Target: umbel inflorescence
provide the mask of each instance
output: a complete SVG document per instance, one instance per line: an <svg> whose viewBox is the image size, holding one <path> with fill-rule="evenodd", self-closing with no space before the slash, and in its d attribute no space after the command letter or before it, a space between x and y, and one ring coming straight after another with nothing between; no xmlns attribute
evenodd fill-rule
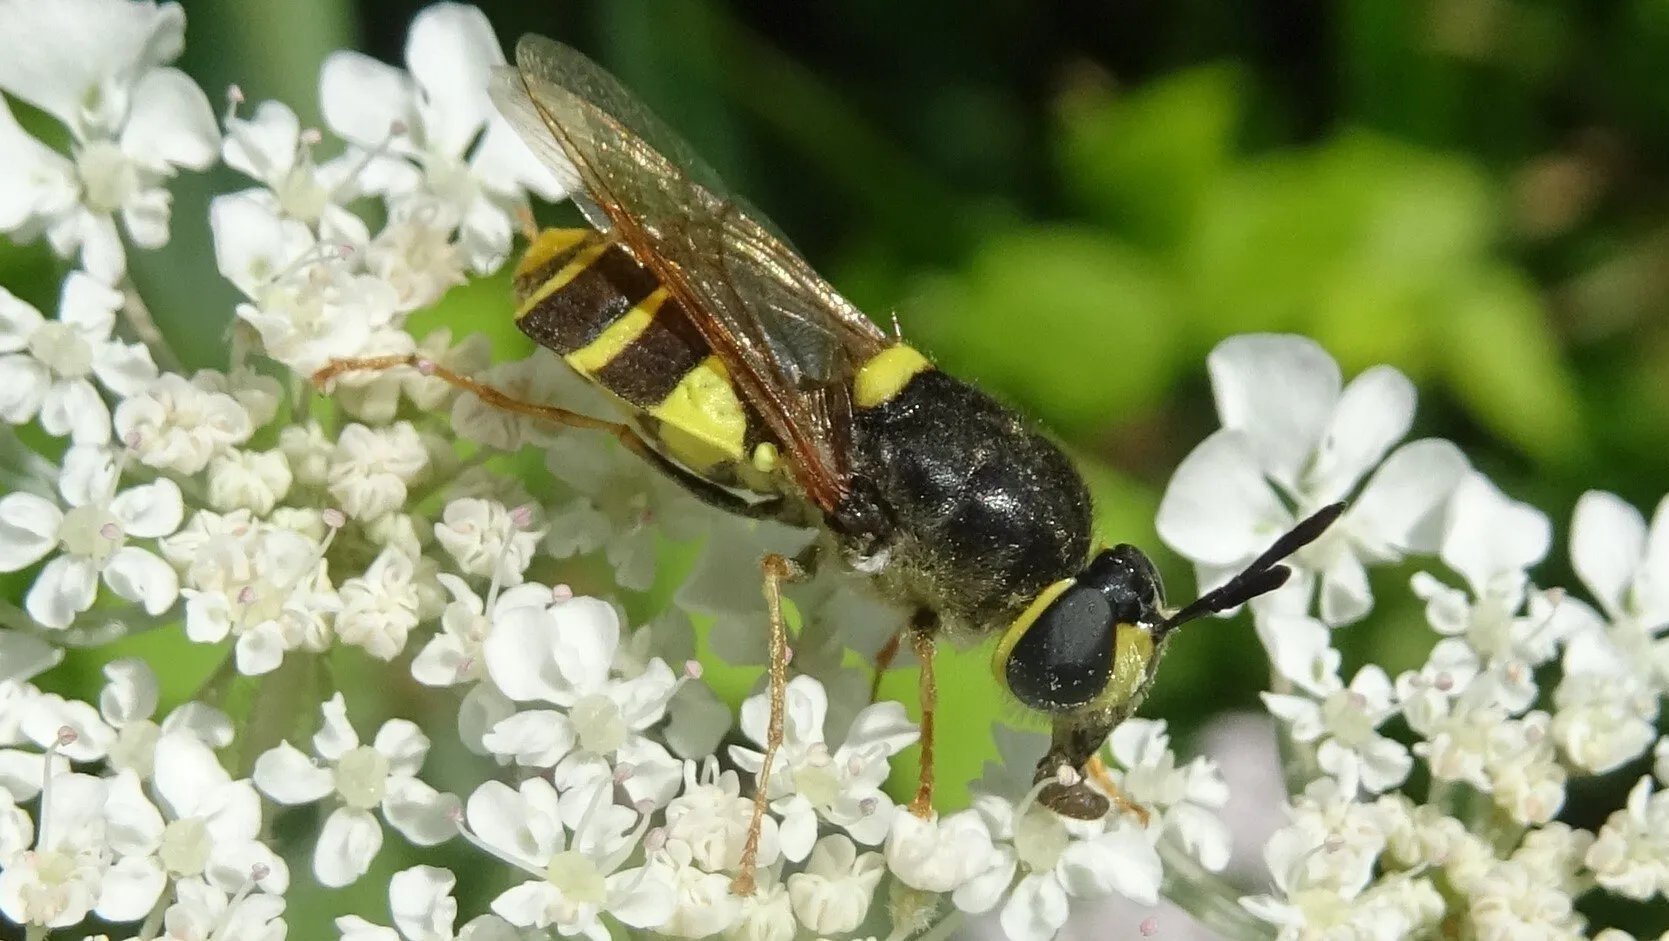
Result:
<svg viewBox="0 0 1669 941"><path fill-rule="evenodd" d="M416 368L347 374L327 404L303 380L335 359L412 354L525 399L609 413L548 354L493 366L481 338L406 328L451 287L504 265L530 198L561 200L562 184L491 107L487 75L505 59L491 26L474 8L441 3L418 14L407 41L408 72L347 51L329 58L318 82L326 129L305 128L286 104L230 97L222 114L175 62L185 42L183 8L122 0L0 0L0 90L65 144L49 148L0 107L0 229L18 243L42 238L70 268L49 311L0 290L0 571L22 573L0 611L0 912L31 937L92 930L117 938L240 941L283 937L289 894L367 881L391 829L412 859L443 851L493 872L491 891L458 899L447 868L417 864L387 877L388 907L339 918L340 936L354 940L553 937L904 938L948 933L963 914L990 914L1013 941L1044 941L1063 926L1073 901L1119 895L1146 906L1163 892L1235 938L1566 938L1595 934L1573 903L1591 891L1660 903L1669 885L1669 752L1655 724L1669 677L1669 526L1600 491L1584 496L1569 527L1581 595L1531 581L1552 540L1547 515L1502 493L1448 441L1410 441L1414 388L1396 369L1374 368L1345 383L1331 357L1305 338L1258 335L1223 342L1208 363L1222 427L1194 449L1169 484L1157 528L1212 586L1313 510L1348 499L1346 515L1294 559L1296 577L1252 609L1274 676L1265 701L1291 745L1289 822L1266 845L1267 890L1244 897L1215 875L1229 860L1224 783L1209 759L1178 764L1161 721L1131 718L1112 732L1103 754L1127 810L1085 823L1043 807L1031 777L1045 739L1009 729L971 804L919 817L894 801L893 762L920 732L900 702L870 702L870 678L849 653L874 656L896 624L855 586L831 571L789 588L800 618L753 891L736 891L769 722L762 693L734 712L705 685L690 618L716 657L757 664L764 638L757 560L767 551L794 553L809 535L737 521L701 506L606 435L563 430L490 407ZM153 323L125 259L165 243L174 224L210 228L218 273L239 290L227 370L188 370ZM162 713L157 675L141 658L111 660L96 702L62 698L32 684L74 649L144 632L181 633L227 658L194 700ZM1369 663L1346 679L1331 633L1372 613L1367 568L1412 559L1434 646L1425 667L1395 677ZM367 721L379 698L322 670L342 652L390 688L409 678L452 706L446 719ZM701 538L702 555L663 611L631 625L614 597L657 585L657 540ZM1597 833L1558 822L1571 778L1634 771L1656 759ZM171 219L170 180L221 162L246 178L244 189L215 197L207 218ZM534 575L581 556L613 582L586 595ZM1393 721L1413 731L1413 748L1380 730Z"/></svg>

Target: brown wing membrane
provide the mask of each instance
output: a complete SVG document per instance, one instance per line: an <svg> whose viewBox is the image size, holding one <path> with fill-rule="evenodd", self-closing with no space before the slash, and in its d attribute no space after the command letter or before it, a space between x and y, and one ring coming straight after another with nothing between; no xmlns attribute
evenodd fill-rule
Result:
<svg viewBox="0 0 1669 941"><path fill-rule="evenodd" d="M541 37L527 36L517 45L517 67L494 76L493 97L499 108L544 159L583 187L587 199L579 202L595 225L611 232L676 295L787 454L807 495L826 510L833 510L848 489L844 447L850 416L849 383L854 367L887 345L887 336L843 298L759 218L725 192L714 173L680 139L632 97L612 76L575 50Z"/></svg>

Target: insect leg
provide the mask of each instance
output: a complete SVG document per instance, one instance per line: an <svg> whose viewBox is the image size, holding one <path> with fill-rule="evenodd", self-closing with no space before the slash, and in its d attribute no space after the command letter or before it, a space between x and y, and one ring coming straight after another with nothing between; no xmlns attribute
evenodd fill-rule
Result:
<svg viewBox="0 0 1669 941"><path fill-rule="evenodd" d="M900 629L891 638L876 654L876 661L872 679L870 703L876 702L879 697L879 687L886 673L891 667L893 662L901 648L901 643L905 633L905 629Z"/></svg>
<svg viewBox="0 0 1669 941"><path fill-rule="evenodd" d="M934 785L934 740L937 697L937 687L934 672L935 638L938 621L937 615L930 610L922 609L916 612L908 628L913 648L920 665L918 689L921 713L918 790L909 807L910 812L921 818L930 818L934 812L932 797Z"/></svg>
<svg viewBox="0 0 1669 941"><path fill-rule="evenodd" d="M1123 792L1098 754L1092 757L1085 763L1084 770L1089 778L1110 796L1113 803L1121 812L1135 816L1144 829L1149 825L1151 817L1147 809L1132 801Z"/></svg>
<svg viewBox="0 0 1669 941"><path fill-rule="evenodd" d="M772 553L763 558L764 590L770 622L770 662L769 667L770 711L763 764L758 776L752 817L740 860L738 872L730 887L734 895L752 895L756 889L755 868L763 820L767 805L769 784L775 758L783 737L788 658L786 624L782 609L782 584L801 576L800 570L785 557Z"/></svg>
<svg viewBox="0 0 1669 941"><path fill-rule="evenodd" d="M408 366L475 395L489 405L519 414L569 427L602 431L613 435L630 451L653 464L698 499L722 511L751 518L777 520L782 517L784 500L775 497L751 501L697 476L656 450L630 425L598 419L560 407L524 401L414 354L334 360L312 375L311 382L321 389L340 374L356 371L376 371Z"/></svg>

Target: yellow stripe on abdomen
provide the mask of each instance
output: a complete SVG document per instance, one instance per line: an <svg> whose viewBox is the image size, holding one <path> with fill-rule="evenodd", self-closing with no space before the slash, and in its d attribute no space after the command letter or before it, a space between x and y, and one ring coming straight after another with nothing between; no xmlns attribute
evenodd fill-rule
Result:
<svg viewBox="0 0 1669 941"><path fill-rule="evenodd" d="M741 461L745 454L747 416L723 365L716 356L710 356L683 376L671 393L659 404L647 411L662 424L660 438L672 456L694 471L700 472L725 462Z"/></svg>
<svg viewBox="0 0 1669 941"><path fill-rule="evenodd" d="M622 352L644 334L653 322L656 314L669 296L668 290L663 286L655 289L651 294L609 325L592 342L564 357L566 361L581 373L590 376L603 369Z"/></svg>
<svg viewBox="0 0 1669 941"><path fill-rule="evenodd" d="M860 409L874 408L889 401L905 388L915 375L933 368L931 364L922 354L911 347L901 343L883 350L859 366L853 379L853 402Z"/></svg>
<svg viewBox="0 0 1669 941"><path fill-rule="evenodd" d="M594 263L610 248L612 243L605 240L600 240L581 250L562 268L543 282L526 297L515 313L515 319L520 320L536 309L542 302L564 288Z"/></svg>

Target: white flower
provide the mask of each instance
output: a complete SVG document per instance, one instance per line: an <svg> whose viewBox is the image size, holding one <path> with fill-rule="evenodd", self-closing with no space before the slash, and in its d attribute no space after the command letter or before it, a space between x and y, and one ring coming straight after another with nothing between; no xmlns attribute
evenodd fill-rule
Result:
<svg viewBox="0 0 1669 941"><path fill-rule="evenodd" d="M760 883L754 894L740 898L740 916L724 933L726 941L793 941L799 929L789 891L782 883L773 880Z"/></svg>
<svg viewBox="0 0 1669 941"><path fill-rule="evenodd" d="M259 756L253 774L256 786L274 800L284 804L310 803L334 795L342 804L327 817L315 848L313 867L320 884L331 887L347 886L365 873L383 842L382 828L370 810L380 807L385 820L415 844L427 846L443 842L456 832L450 817L457 800L433 789L415 776L429 748L429 740L412 722L393 718L383 725L371 746L363 745L347 719L344 700L339 692L323 705L323 726L313 739L314 750L328 765L324 768L287 742Z"/></svg>
<svg viewBox="0 0 1669 941"><path fill-rule="evenodd" d="M236 316L257 330L266 353L304 377L335 359L362 355L377 332L390 327L397 299L393 288L379 278L359 272L341 246L320 244L304 224L281 216L270 203L245 193L216 197L209 211L218 270L249 299L236 307Z"/></svg>
<svg viewBox="0 0 1669 941"><path fill-rule="evenodd" d="M408 487L428 465L429 456L420 437L409 422L402 421L393 425L375 429L357 423L347 426L340 435L327 473L328 487L350 518L372 519L401 508L406 502Z"/></svg>
<svg viewBox="0 0 1669 941"><path fill-rule="evenodd" d="M1537 692L1532 670L1556 657L1559 641L1587 625L1581 606L1564 604L1560 594L1532 593L1526 571L1546 557L1552 531L1546 516L1528 505L1509 499L1481 474L1470 472L1452 495L1445 521L1440 556L1446 564L1466 579L1471 593L1448 587L1426 572L1416 573L1411 582L1415 594L1426 602L1427 621L1439 634L1463 640L1463 644L1440 642L1443 653L1432 656L1446 663L1452 677L1464 676L1467 682L1480 671L1487 671L1502 705L1511 713L1521 713L1533 703Z"/></svg>
<svg viewBox="0 0 1669 941"><path fill-rule="evenodd" d="M185 561L185 632L190 641L215 644L230 634L236 638L235 659L238 672L251 677L276 670L287 651L295 649L325 650L332 636L328 621L341 604L328 579L321 546L306 535L277 526L251 523L246 512L240 511L221 517L201 511L173 542L165 540L164 551Z"/></svg>
<svg viewBox="0 0 1669 941"><path fill-rule="evenodd" d="M654 581L658 538L681 541L711 534L717 513L697 501L664 474L614 441L592 434L564 434L544 444L546 468L581 496L550 514L545 550L556 558L602 550L614 572L616 584L629 590L646 591ZM757 574L759 555L752 556L743 568Z"/></svg>
<svg viewBox="0 0 1669 941"><path fill-rule="evenodd" d="M1571 523L1571 564L1610 622L1608 632L1614 645L1624 651L1633 668L1662 693L1669 690L1669 639L1661 636L1669 626L1669 496L1659 503L1649 529L1639 511L1608 492L1590 491L1579 500Z"/></svg>
<svg viewBox="0 0 1669 941"><path fill-rule="evenodd" d="M653 928L667 921L674 909L672 886L658 865L621 870L647 828L648 818L608 800L612 787L607 781L563 795L561 802L572 802L581 809L577 815L562 811L556 790L546 781L536 778L523 781L517 791L495 780L481 785L467 801L467 819L477 838L501 858L536 877L499 895L492 903L493 912L523 929L555 927L565 936L584 934L593 941L605 941L610 935L599 919L604 914L634 928Z"/></svg>
<svg viewBox="0 0 1669 941"><path fill-rule="evenodd" d="M1175 839L1207 869L1218 873L1228 864L1231 834L1218 814L1228 801L1228 789L1215 763L1201 756L1178 770L1163 721L1132 718L1121 723L1108 738L1113 759L1125 771L1111 772L1125 798L1151 810L1162 824L1165 835Z"/></svg>
<svg viewBox="0 0 1669 941"><path fill-rule="evenodd" d="M204 388L209 376L188 380L178 374L164 373L141 393L121 401L114 414L114 425L118 437L140 461L151 467L169 470L188 476L200 473L216 455L247 441L255 429L248 410L229 394Z"/></svg>
<svg viewBox="0 0 1669 941"><path fill-rule="evenodd" d="M123 276L127 261L113 218L119 213L128 234L139 247L155 248L167 243L171 196L163 186L179 167L201 170L212 164L220 145L213 115L204 93L184 72L165 66L183 50L184 12L178 4L129 3L122 0L66 0L47 4L10 0L0 5L0 89L57 117L71 133L73 160L41 147L23 145L9 114L0 118L0 153L8 158L4 187L14 191L0 197L0 226L30 235L44 229L55 250L64 258L80 252L84 268L111 285Z"/></svg>
<svg viewBox="0 0 1669 941"><path fill-rule="evenodd" d="M212 460L208 469L207 492L210 505L223 512L245 507L259 517L267 515L288 492L293 480L285 454L281 450L255 451L229 449L226 453Z"/></svg>
<svg viewBox="0 0 1669 941"><path fill-rule="evenodd" d="M1449 442L1429 438L1391 449L1411 428L1415 402L1414 387L1404 375L1389 366L1370 369L1342 388L1338 364L1312 340L1286 335L1247 335L1223 341L1207 360L1222 428L1196 447L1174 473L1158 512L1157 528L1165 543L1197 564L1202 590L1223 583L1300 519L1328 504L1348 498L1350 506L1322 537L1293 557L1294 578L1266 604L1288 613L1304 614L1319 576L1319 618L1334 626L1357 620L1372 607L1366 565L1394 563L1410 553L1429 553L1437 548L1442 508L1468 466L1464 456Z"/></svg>
<svg viewBox="0 0 1669 941"><path fill-rule="evenodd" d="M554 598L550 589L537 583L522 583L495 596L490 592L486 603L458 576L440 572L436 578L453 597L441 614L440 629L412 661L412 675L421 683L431 686L449 686L464 682L482 680L487 674L481 646L491 631L492 621L486 611L490 604L494 615L517 606L544 607Z"/></svg>
<svg viewBox="0 0 1669 941"><path fill-rule="evenodd" d="M1519 939L1561 939L1581 937L1585 919L1574 911L1573 898L1548 882L1546 872L1514 860L1495 863L1482 875L1471 883L1468 911L1474 936L1489 941L1515 941Z"/></svg>
<svg viewBox="0 0 1669 941"><path fill-rule="evenodd" d="M517 935L514 928L494 914L482 915L472 920L454 934L454 926L458 905L452 894L457 880L449 870L421 864L395 873L389 880L389 905L398 934L387 928L374 925L355 916L345 916L335 920L343 941L452 941L512 941Z"/></svg>
<svg viewBox="0 0 1669 941"><path fill-rule="evenodd" d="M336 237L359 243L367 238L364 223L340 205L357 194L352 173L361 161L355 155L344 155L321 165L313 162L310 138L316 139L316 133L304 132L294 111L280 101L262 101L249 119L228 116L221 156L228 166L252 178L271 191L271 201L278 213L314 228L327 238ZM258 192L253 197L266 198Z"/></svg>
<svg viewBox="0 0 1669 941"><path fill-rule="evenodd" d="M1338 674L1339 654L1330 647L1331 633L1326 626L1310 618L1271 615L1258 617L1258 633L1271 650L1275 668L1308 695L1261 694L1269 712L1287 723L1295 741L1316 746L1316 758L1323 769L1337 779L1346 793L1354 794L1358 788L1377 794L1403 783L1413 765L1407 749L1398 742L1378 734L1378 727L1397 712L1392 683L1381 667L1370 663L1360 669L1347 688Z"/></svg>
<svg viewBox="0 0 1669 941"><path fill-rule="evenodd" d="M230 895L198 879L184 879L175 885L176 902L167 909L163 921L166 941L283 941L288 927L281 918L286 906L285 899L279 895L260 893Z"/></svg>
<svg viewBox="0 0 1669 941"><path fill-rule="evenodd" d="M724 873L707 871L694 863L690 846L682 841L668 844L650 854L650 861L665 874L671 890L672 911L656 930L659 935L677 938L700 939L728 931L741 920L745 898L732 891L732 878ZM783 891L780 885L774 885L771 870L763 870L766 881L750 898L768 897Z"/></svg>
<svg viewBox="0 0 1669 941"><path fill-rule="evenodd" d="M995 894L1008 886L1013 873L1014 857L1012 849L996 847L988 819L974 808L924 820L908 812L894 814L884 848L888 870L900 881L915 890L934 893L957 892L955 899L959 907L975 912L988 910L992 905L969 908L965 906L981 901L994 902ZM976 886L978 891L961 894L967 886Z"/></svg>
<svg viewBox="0 0 1669 941"><path fill-rule="evenodd" d="M394 291L396 309L404 313L434 305L452 286L466 283L466 257L452 238L454 225L449 213L426 198L396 205L384 226L367 246L362 260L367 271L388 285ZM452 355L445 342L451 334L443 330L430 335L430 339L443 341L437 350L431 342L418 351L450 366L465 366L472 362L484 367L490 359L490 349L483 336ZM430 384L443 381L431 377L428 381L409 368L399 378L403 385L422 380Z"/></svg>
<svg viewBox="0 0 1669 941"><path fill-rule="evenodd" d="M524 189L554 201L564 194L558 179L530 151L486 97L490 70L506 61L489 22L479 9L443 2L429 7L414 19L405 48L410 75L356 52L336 52L325 62L320 79L320 103L326 122L339 136L371 152L385 150L411 161L374 157L362 180L368 189L385 193L393 206L412 199L430 199L458 231L459 243L472 266L482 274L499 266L508 252L513 234L513 211L525 204Z"/></svg>
<svg viewBox="0 0 1669 941"><path fill-rule="evenodd" d="M879 845L887 836L896 809L881 787L889 774L889 759L917 740L920 730L908 719L900 702L878 702L858 713L838 748L831 750L824 737L828 702L821 683L812 677L801 675L787 683L783 732L769 784L772 811L781 819L781 851L790 861L804 860L816 841L819 817L847 831L856 842L868 846ZM768 693L750 697L741 707L740 728L748 738L762 747L766 742L770 708ZM764 765L764 752L731 745L730 757L742 770L758 775Z"/></svg>
<svg viewBox="0 0 1669 941"><path fill-rule="evenodd" d="M362 575L347 579L340 588L341 609L336 614L334 624L337 635L345 642L361 647L378 660L390 661L404 649L409 631L419 623L419 592L414 580L416 572L412 558L399 549L384 549Z"/></svg>
<svg viewBox="0 0 1669 941"><path fill-rule="evenodd" d="M994 837L1008 842L1021 874L999 912L999 921L1010 941L1049 941L1065 924L1070 898L1103 898L1116 893L1142 905L1156 905L1163 869L1153 841L1158 834L1114 815L1099 821L1071 820L1035 803L1036 787L1018 806L993 795L977 796L973 807L985 818ZM952 900L965 911L985 911L994 906L1009 878L1009 869L1005 867L957 890Z"/></svg>
<svg viewBox="0 0 1669 941"><path fill-rule="evenodd" d="M15 924L53 928L77 925L98 905L110 859L102 813L107 791L106 781L84 774L55 774L46 787L49 794L38 830L37 843L32 849L18 851L0 863L0 912Z"/></svg>
<svg viewBox="0 0 1669 941"><path fill-rule="evenodd" d="M509 587L519 584L545 532L544 528L530 528L525 522L524 511L512 511L495 502L477 498L465 498L448 502L442 513L442 520L433 525L436 540L453 558L463 574L488 577Z"/></svg>
<svg viewBox="0 0 1669 941"><path fill-rule="evenodd" d="M1627 898L1646 900L1658 895L1669 896L1669 791L1655 791L1651 777L1642 777L1631 790L1626 807L1613 813L1601 829L1597 839L1587 852L1586 862L1600 885Z"/></svg>
<svg viewBox="0 0 1669 941"><path fill-rule="evenodd" d="M864 921L886 866L881 854L871 852L859 854L854 843L844 835L835 834L819 840L808 859L804 871L788 876L786 883L794 914L807 929L822 935L842 934L855 930Z"/></svg>
<svg viewBox="0 0 1669 941"><path fill-rule="evenodd" d="M42 428L54 436L70 435L78 445L101 445L110 441L111 413L92 380L119 397L140 393L157 374L147 347L113 340L111 334L123 295L78 270L64 279L57 320L46 320L39 312L0 287L0 420L21 426L39 414Z"/></svg>
<svg viewBox="0 0 1669 941"><path fill-rule="evenodd" d="M680 766L660 744L648 740L643 733L662 720L677 681L666 663L655 658L644 673L631 679L614 679L610 670L619 642L619 617L612 606L595 598L575 597L542 607L518 606L494 611L493 628L482 646L489 675L497 688L514 701L545 703L566 711L531 708L497 723L483 741L493 753L527 766L554 767L553 778L565 791L616 775L611 760L631 767L623 785L632 798L664 806L681 784Z"/></svg>
<svg viewBox="0 0 1669 941"><path fill-rule="evenodd" d="M740 776L733 770L719 771L717 759L709 755L698 771L696 761L686 760L683 765L684 791L667 805L665 812L665 844L671 852L683 847L683 856L705 872L735 871L739 866L753 816L753 800L741 794ZM778 825L773 816L762 817L755 862L761 868L772 866L780 856Z"/></svg>
<svg viewBox="0 0 1669 941"><path fill-rule="evenodd" d="M1265 847L1264 857L1275 886L1275 894L1243 897L1240 904L1254 915L1278 927L1281 941L1329 937L1360 938L1369 941L1395 941L1409 936L1414 926L1399 906L1382 905L1383 899L1368 892L1375 858L1384 845L1384 836L1371 826L1362 826L1369 808L1352 804L1343 816L1333 816L1305 798L1295 807L1293 824L1276 832Z"/></svg>
<svg viewBox="0 0 1669 941"><path fill-rule="evenodd" d="M139 603L154 617L171 607L179 593L178 579L172 568L150 551L128 543L128 539L164 537L179 527L183 514L183 500L178 486L166 478L118 492L119 472L109 453L93 447L75 447L66 453L58 487L68 510L32 493L16 492L0 498L0 572L18 571L61 549L39 573L24 602L29 614L42 626L61 630L93 605L99 579L117 596Z"/></svg>
<svg viewBox="0 0 1669 941"><path fill-rule="evenodd" d="M1563 660L1564 674L1554 692L1555 713L1551 730L1569 760L1577 767L1596 774L1606 773L1644 753L1658 735L1655 723L1659 715L1659 692L1649 686L1627 651L1618 648L1611 640L1621 633L1615 630L1603 633L1594 630L1576 635L1567 646Z"/></svg>
<svg viewBox="0 0 1669 941"><path fill-rule="evenodd" d="M263 890L282 895L289 885L287 865L260 841L261 799L248 779L233 780L220 765L207 745L189 734L175 732L164 736L157 742L157 768L153 786L160 813L131 799L137 792L136 778L114 793L124 793L130 798L121 818L107 805L106 816L122 836L122 842L111 840L117 851L131 858L142 855L159 878L201 878L223 891L233 894L251 880L252 873L263 873L257 881Z"/></svg>

